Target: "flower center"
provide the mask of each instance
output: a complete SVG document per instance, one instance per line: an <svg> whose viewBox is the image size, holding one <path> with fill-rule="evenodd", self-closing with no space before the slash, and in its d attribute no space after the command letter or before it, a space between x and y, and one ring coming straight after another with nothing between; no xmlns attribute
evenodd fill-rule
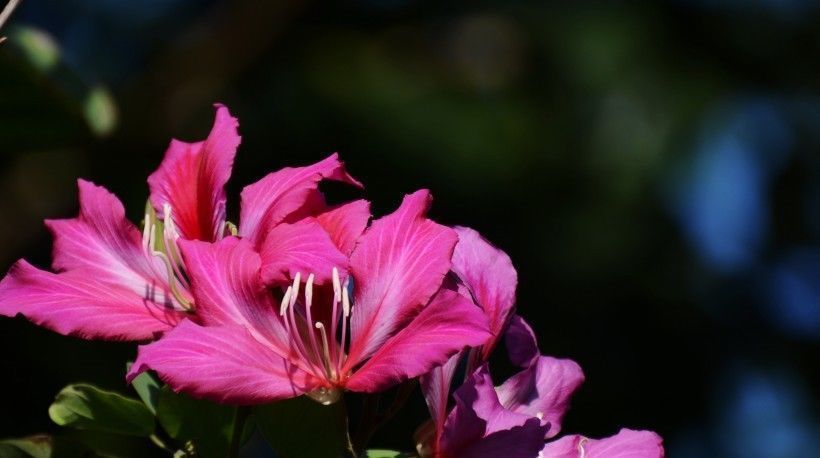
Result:
<svg viewBox="0 0 820 458"><path fill-rule="evenodd" d="M342 285L337 268L333 268L333 296L330 316L324 320L330 323L315 320L312 313L314 274L309 275L305 285L303 305L301 313L297 313L296 308L300 290L301 274L296 274L292 285L288 287L282 299L279 312L299 360L305 362L313 373L322 377L333 384L340 384L346 375L341 372L347 357L345 349L349 342L348 330L350 318L354 308L350 305L349 286L349 278ZM339 398L335 388L322 388L310 396L324 404L330 404Z"/></svg>
<svg viewBox="0 0 820 458"><path fill-rule="evenodd" d="M189 284L183 270L183 265L177 244L178 235L172 215L171 206L167 203L163 203L163 221L159 221L149 202L146 207L142 238L143 248L147 254L161 260L165 267L169 292L182 309L186 311L193 311L195 305L182 291L189 291Z"/></svg>

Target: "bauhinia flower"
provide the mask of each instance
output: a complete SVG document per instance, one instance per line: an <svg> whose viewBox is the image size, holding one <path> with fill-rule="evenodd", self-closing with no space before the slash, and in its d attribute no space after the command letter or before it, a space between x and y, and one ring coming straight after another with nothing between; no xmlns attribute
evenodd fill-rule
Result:
<svg viewBox="0 0 820 458"><path fill-rule="evenodd" d="M333 403L343 391L376 392L429 371L466 346L476 346L490 338L484 314L467 299L448 287L444 279L451 267L451 258L457 238L456 232L425 217L431 198L426 190L406 196L397 211L374 222L356 243L349 260L349 274L345 276L333 269L331 285L317 286L314 273L299 272L284 293L275 294L264 282L264 252L258 255L249 240L228 237L214 244L194 241L180 241L181 254L188 266L192 292L203 327L187 320L157 342L141 347L129 378L151 368L172 388L215 401L239 404L259 404L307 393L321 403ZM344 220L345 212L340 210L339 220Z"/></svg>
<svg viewBox="0 0 820 458"><path fill-rule="evenodd" d="M661 437L652 432L623 429L615 436L597 440L578 435L570 435L545 444L544 438L552 426L542 422L542 415L531 415L524 412L533 405L555 406L550 399L543 399L555 393L557 387L551 385L549 379L539 379L532 387L521 386L515 378L530 379L534 374L520 375L533 369L528 369L510 379L499 387L494 387L486 365L482 365L454 394L456 404L442 425L436 425L440 431L440 442L434 448L421 443L419 450L421 457L432 456L438 458L457 457L490 458L500 456L515 458L662 458L664 454ZM546 358L537 365L552 366L556 362ZM539 370L549 373L555 372L555 368L546 367ZM519 402L528 399L524 408ZM510 403L510 398L519 400Z"/></svg>
<svg viewBox="0 0 820 458"><path fill-rule="evenodd" d="M17 261L0 284L0 315L11 316L21 314L38 324L63 334L89 338L117 340L145 340L174 327L185 316L198 320L196 301L190 290L187 275L190 268L180 254L178 242L184 240L219 240L232 231L225 219L225 188L240 139L237 131L238 123L223 106L217 105L214 125L206 140L194 144L173 140L158 170L148 178L152 204L164 224L160 225L154 211L147 211L143 233L127 220L121 202L105 189L83 180L79 181L80 214L77 218L45 221L54 238L52 272L38 269L24 260ZM333 266L345 271L347 256L369 220L369 204L362 199L334 209L327 207L317 186L322 179L332 179L360 186L334 154L312 166L284 169L270 174L242 190L239 233L263 253L262 273L268 283L287 282L294 271L307 270L316 272L317 282L329 280Z"/></svg>

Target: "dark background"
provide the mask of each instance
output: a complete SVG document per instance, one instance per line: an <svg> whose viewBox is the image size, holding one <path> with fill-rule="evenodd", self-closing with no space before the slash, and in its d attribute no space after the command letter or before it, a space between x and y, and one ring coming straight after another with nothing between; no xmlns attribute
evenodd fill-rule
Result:
<svg viewBox="0 0 820 458"><path fill-rule="evenodd" d="M170 138L201 140L211 126L214 102L225 102L239 119L243 139L229 187L234 220L240 187L282 166L311 163L336 150L366 187L377 215L393 210L403 194L425 186L435 194L433 216L444 223L472 226L510 254L519 272L518 311L536 327L543 353L577 360L588 378L575 398L563 430L594 436L612 435L621 426L655 430L664 436L669 456L806 457L820 449L820 155L820 7L812 1L792 0L625 2L443 2L412 0L307 1L105 0L49 1L23 0L0 46L0 259L3 269L22 256L47 267L51 242L40 221L76 213L76 177L85 177L109 188L125 202L132 220L139 221L147 191L145 178L158 164ZM0 319L0 438L53 430L46 411L55 393L68 382L85 381L125 392L124 363L134 356L134 345L87 342L50 333L19 319ZM424 407L417 397L411 407L376 438L373 445L412 449L408 430L423 420ZM497 370L496 383L509 374Z"/></svg>

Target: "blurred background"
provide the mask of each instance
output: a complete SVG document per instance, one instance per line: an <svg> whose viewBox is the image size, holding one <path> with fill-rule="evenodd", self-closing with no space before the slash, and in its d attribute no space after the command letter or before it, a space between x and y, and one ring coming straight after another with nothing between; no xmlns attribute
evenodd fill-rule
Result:
<svg viewBox="0 0 820 458"><path fill-rule="evenodd" d="M147 193L146 176L158 165L170 138L203 139L211 126L214 102L225 102L239 119L243 138L229 189L234 213L241 187L282 166L306 164L339 150L350 171L365 183L376 215L393 210L403 194L425 186L436 195L432 216L445 223L472 226L510 254L519 272L518 311L535 326L543 353L577 360L588 378L575 398L563 430L595 437L614 434L620 426L659 431L671 457L805 457L820 449L820 38L820 5L804 0L617 2L439 2L416 0L307 1L118 0L24 1L4 31L9 39L0 48L0 228L0 265L4 270L20 256L47 267L51 244L41 220L76 214L76 177L85 177L109 188L123 200L133 221L139 221ZM124 364L135 355L134 345L93 343L58 336L19 319L0 319L0 437L53 431L46 408L66 383L84 381L125 392ZM426 411L418 395L409 408L374 439L373 446L413 449L407 431L422 421ZM495 371L497 384L510 373Z"/></svg>

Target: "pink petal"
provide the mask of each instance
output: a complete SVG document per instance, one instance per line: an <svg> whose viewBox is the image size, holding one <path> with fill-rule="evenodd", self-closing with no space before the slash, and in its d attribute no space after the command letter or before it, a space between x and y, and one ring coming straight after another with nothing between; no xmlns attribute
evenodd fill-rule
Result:
<svg viewBox="0 0 820 458"><path fill-rule="evenodd" d="M493 336L482 348L482 357L486 360L500 338L514 309L517 280L517 274L508 255L493 246L476 231L466 227L455 227L459 239L452 257L452 269L468 288L476 302L484 311L488 318Z"/></svg>
<svg viewBox="0 0 820 458"><path fill-rule="evenodd" d="M332 278L332 271L335 266L342 274L346 273L348 258L340 252L322 226L314 218L307 218L293 224L282 223L276 226L268 232L267 236L262 244L260 254L262 259L261 272L263 280L269 284L273 284L287 282L300 272L305 279L311 273L315 274L315 280L319 285Z"/></svg>
<svg viewBox="0 0 820 458"><path fill-rule="evenodd" d="M348 381L347 388L353 391L375 392L383 390L406 379L417 377L430 371L433 367L443 364L452 356L465 347L479 344L489 336L483 315L467 300L453 291L441 290L419 314L399 332L384 343L363 366L355 371ZM358 363L354 360L348 360L347 371Z"/></svg>
<svg viewBox="0 0 820 458"><path fill-rule="evenodd" d="M584 381L584 375L579 365L573 361L566 359L558 359L545 356L540 356L534 364L511 377L497 388L499 398L502 405L511 411L532 416L538 416L541 420L542 425L548 425L549 429L546 437L554 437L560 430L562 418L568 409L571 397Z"/></svg>
<svg viewBox="0 0 820 458"><path fill-rule="evenodd" d="M77 218L60 220L47 220L46 225L54 236L53 267L58 271L84 269L98 281L122 286L141 296L145 294L147 284L161 291L167 290L168 273L160 260L147 254L142 245L141 234L135 226L125 218L124 208L119 200L104 188L83 180L78 180L80 208L80 214Z"/></svg>
<svg viewBox="0 0 820 458"><path fill-rule="evenodd" d="M434 368L426 374L420 377L420 386L437 432L436 439L438 440L442 431L447 414L447 406L453 377L459 361L464 352L458 352L449 359L442 365Z"/></svg>
<svg viewBox="0 0 820 458"><path fill-rule="evenodd" d="M0 315L12 317L19 313L39 325L65 335L71 335L89 339L124 340L143 340L153 338L155 334L170 329L181 319L183 314L145 299L128 288L108 283L98 278L96 272L82 269L56 274L40 270L21 260L12 266L8 274L0 283Z"/></svg>
<svg viewBox="0 0 820 458"><path fill-rule="evenodd" d="M244 188L241 194L240 235L250 240L256 245L260 244L269 230L291 214L301 209L306 202L314 198L319 182L323 179L337 180L361 187L361 184L347 173L342 162L338 160L338 154L334 153L326 159L310 166L293 168L289 167L279 170Z"/></svg>
<svg viewBox="0 0 820 458"><path fill-rule="evenodd" d="M127 376L128 380L149 369L155 370L163 381L178 391L217 402L245 405L258 404L295 397L316 387L316 381L308 374L295 367L264 344L256 340L245 328L235 325L211 327L202 327L186 320L154 344L139 347L138 357Z"/></svg>
<svg viewBox="0 0 820 458"><path fill-rule="evenodd" d="M476 372L469 376L465 382L455 393L456 405L447 418L441 440L441 448L445 456L498 456L489 453L505 448L518 451L514 456L536 456L542 446L546 427L539 425L538 421L530 416L508 411L500 404L486 365L482 365ZM490 441L483 446L478 445L484 440Z"/></svg>
<svg viewBox="0 0 820 458"><path fill-rule="evenodd" d="M180 249L188 271L198 319L207 326L228 325L239 325L248 328L257 339L266 341L283 356L289 356L288 336L276 312L277 305L263 283L260 274L261 260L248 241L232 237L228 237L216 243L196 241L180 241Z"/></svg>
<svg viewBox="0 0 820 458"><path fill-rule="evenodd" d="M566 436L558 440L546 444L542 451L542 457L547 458L663 458L665 453L663 447L663 439L653 432L621 429L618 434L604 439L591 439L577 435Z"/></svg>
<svg viewBox="0 0 820 458"><path fill-rule="evenodd" d="M159 215L163 215L163 204L170 204L173 218L178 230L183 238L210 241L218 239L225 219L225 207L226 199L225 186L230 176L235 154L242 138L237 133L238 123L225 106L217 104L215 121L210 133L205 141L191 144L173 139L158 169L148 179L150 191L150 200Z"/></svg>
<svg viewBox="0 0 820 458"><path fill-rule="evenodd" d="M505 334L505 341L510 361L515 365L519 367L528 367L534 363L540 355L540 351L537 345L536 337L532 329L526 321L518 315L513 315Z"/></svg>
<svg viewBox="0 0 820 458"><path fill-rule="evenodd" d="M406 322L437 291L450 267L450 259L457 237L453 230L427 219L425 215L432 199L428 191L422 190L405 197L399 209L393 213L374 222L360 240L350 258L350 269L355 282L355 312L351 319L352 334L350 355L353 360L362 361L379 348L392 333Z"/></svg>
<svg viewBox="0 0 820 458"><path fill-rule="evenodd" d="M365 200L357 200L337 207L324 212L318 215L316 219L328 233L333 241L342 253L346 255L350 255L354 248L356 243L363 233L371 216L370 209L370 203Z"/></svg>

